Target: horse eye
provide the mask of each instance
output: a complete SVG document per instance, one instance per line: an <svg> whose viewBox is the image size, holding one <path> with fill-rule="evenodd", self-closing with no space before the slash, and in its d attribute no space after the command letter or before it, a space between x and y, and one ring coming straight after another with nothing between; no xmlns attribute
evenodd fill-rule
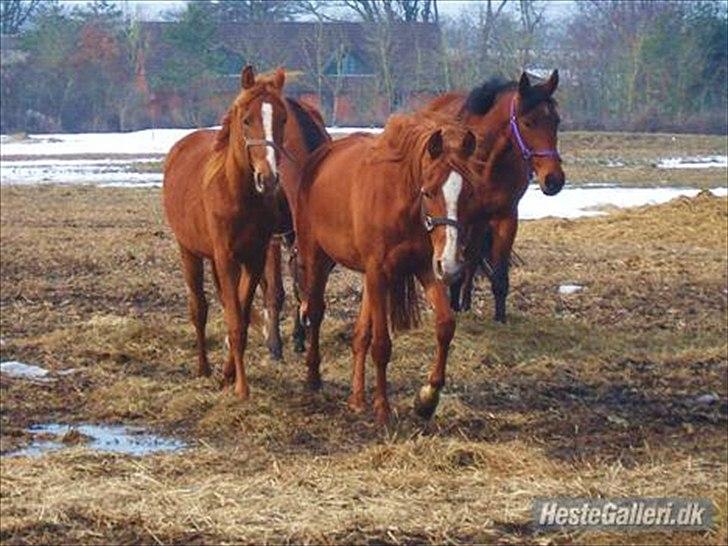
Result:
<svg viewBox="0 0 728 546"><path fill-rule="evenodd" d="M428 191L422 188L421 193L425 198L430 199L432 198L432 194Z"/></svg>
<svg viewBox="0 0 728 546"><path fill-rule="evenodd" d="M248 128L251 124L251 121L249 117L248 119L247 117L243 119L243 125L248 126Z"/></svg>

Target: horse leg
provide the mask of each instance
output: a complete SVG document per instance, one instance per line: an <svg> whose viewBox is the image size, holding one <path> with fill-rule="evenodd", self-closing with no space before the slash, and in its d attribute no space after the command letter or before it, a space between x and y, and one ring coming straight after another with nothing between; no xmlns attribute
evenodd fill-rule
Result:
<svg viewBox="0 0 728 546"><path fill-rule="evenodd" d="M371 355L376 368L376 382L374 400L373 404L377 423L383 425L388 423L391 412L388 400L386 371L391 355L392 346L389 331L387 316L387 292L386 279L378 272L368 271L365 278L365 283L371 317Z"/></svg>
<svg viewBox="0 0 728 546"><path fill-rule="evenodd" d="M197 376L209 376L211 371L206 352L205 330L207 318L208 306L204 290L204 268L203 259L195 255L180 245L180 250L185 281L188 289L188 308L190 320L194 326L196 333L198 360Z"/></svg>
<svg viewBox="0 0 728 546"><path fill-rule="evenodd" d="M304 283L306 299L301 306L302 317L308 327L308 337L309 347L306 355L307 377L307 386L312 390L317 390L321 388L320 363L321 358L319 345L320 327L325 311L325 287L330 269L330 260L319 247L306 255L305 276Z"/></svg>
<svg viewBox="0 0 728 546"><path fill-rule="evenodd" d="M415 399L415 411L422 418L429 419L434 413L438 405L440 392L445 382L446 366L449 347L455 331L455 317L449 306L445 286L440 282L436 280L432 271L428 270L418 276L427 297L435 312L435 326L437 342L437 349L436 358L428 378L428 384L422 387Z"/></svg>
<svg viewBox="0 0 728 546"><path fill-rule="evenodd" d="M261 279L260 283L264 298L264 323L263 328L267 346L272 359L277 360L282 360L282 343L280 335L280 314L285 296L282 284L281 259L281 250L280 243L273 239L269 244L267 251L264 273Z"/></svg>
<svg viewBox="0 0 728 546"><path fill-rule="evenodd" d="M472 299L472 294L476 272L482 258L482 247L487 225L482 221L480 221L469 228L465 235L464 248L465 261L462 278L450 287L451 294L455 285L457 285L459 300L459 309L453 310L468 311L471 309Z"/></svg>
<svg viewBox="0 0 728 546"><path fill-rule="evenodd" d="M492 236L491 259L492 272L491 279L491 287L495 302L495 308L494 321L506 323L506 300L509 288L509 267L511 250L516 236L518 222L517 215L492 219L490 223Z"/></svg>
<svg viewBox="0 0 728 546"><path fill-rule="evenodd" d="M352 391L348 401L348 405L351 410L357 413L364 411L366 405L365 390L365 369L366 355L371 343L371 316L368 296L365 285L362 295L362 301L359 315L356 324L352 344L353 358Z"/></svg>
<svg viewBox="0 0 728 546"><path fill-rule="evenodd" d="M453 311L458 312L461 310L461 296L463 284L463 279L458 279L449 286L450 301L450 305Z"/></svg>
<svg viewBox="0 0 728 546"><path fill-rule="evenodd" d="M301 320L301 290L299 284L298 257L296 252L293 247L289 247L291 253L289 260L289 270L292 280L293 293L296 304L293 310L293 326L292 338L295 352L302 353L305 351L305 344L306 332Z"/></svg>
<svg viewBox="0 0 728 546"><path fill-rule="evenodd" d="M298 251L295 245L295 239L293 235L285 237L283 241L288 252L288 268L292 283L292 288L295 304L293 307L293 324L292 339L295 352L300 353L305 352L305 344L306 332L301 320L301 289L299 285L300 279L298 256Z"/></svg>
<svg viewBox="0 0 728 546"><path fill-rule="evenodd" d="M243 320L240 303L238 297L238 286L240 282L241 272L240 263L228 252L218 250L215 254L215 265L220 285L220 294L224 311L224 316L228 330L228 336L229 350L232 356L226 365L224 373L226 380L229 381L232 375L229 364L231 360L234 366L235 384L234 391L236 395L242 399L246 399L249 395L249 390L245 376L243 358L244 349L247 336L247 323L245 333L243 327Z"/></svg>
<svg viewBox="0 0 728 546"><path fill-rule="evenodd" d="M227 352L226 360L223 369L223 386L229 386L234 382L235 372L234 358L230 343L229 336L226 336L225 341ZM221 286L217 270L214 260L212 262L212 275L217 294L221 304L224 307L222 296Z"/></svg>
<svg viewBox="0 0 728 546"><path fill-rule="evenodd" d="M467 261L463 269L463 276L460 282L461 286L461 296L460 311L468 311L471 309L472 299L472 294L476 269L476 265L468 261Z"/></svg>

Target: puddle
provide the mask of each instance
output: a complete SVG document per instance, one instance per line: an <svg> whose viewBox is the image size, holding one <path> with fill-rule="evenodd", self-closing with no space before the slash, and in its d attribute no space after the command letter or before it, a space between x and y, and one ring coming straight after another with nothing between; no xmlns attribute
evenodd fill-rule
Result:
<svg viewBox="0 0 728 546"><path fill-rule="evenodd" d="M10 452L5 455L11 457L27 456L34 457L40 456L48 452L62 449L70 445L81 444L88 449L104 452L126 454L136 456L142 456L162 452L172 452L182 450L188 446L180 440L164 437L147 432L145 428L120 425L96 425L88 424L68 425L53 423L40 425L35 425L25 430L36 437L31 444L18 450Z"/></svg>
<svg viewBox="0 0 728 546"><path fill-rule="evenodd" d="M27 364L17 361L8 361L0 363L0 373L4 374L10 377L21 378L43 381L48 381L52 378L49 377L49 371L41 367Z"/></svg>
<svg viewBox="0 0 728 546"><path fill-rule="evenodd" d="M568 295L576 293L584 289L583 285L573 284L561 284L558 290L560 294L564 295Z"/></svg>

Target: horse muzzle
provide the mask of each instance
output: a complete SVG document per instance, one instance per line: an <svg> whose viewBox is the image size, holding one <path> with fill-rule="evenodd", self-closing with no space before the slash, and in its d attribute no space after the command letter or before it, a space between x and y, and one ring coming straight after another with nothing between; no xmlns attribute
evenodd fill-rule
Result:
<svg viewBox="0 0 728 546"><path fill-rule="evenodd" d="M462 262L456 261L433 258L433 270L435 277L446 285L450 285L459 280L462 275L463 269L464 267Z"/></svg>
<svg viewBox="0 0 728 546"><path fill-rule="evenodd" d="M559 193L563 187L565 183L565 177L563 172L558 173L548 173L543 181L544 182L540 182L540 186L543 193L548 196L553 196Z"/></svg>
<svg viewBox="0 0 728 546"><path fill-rule="evenodd" d="M254 171L253 176L255 190L259 195L276 189L279 183L279 174L271 172L269 174L259 171Z"/></svg>

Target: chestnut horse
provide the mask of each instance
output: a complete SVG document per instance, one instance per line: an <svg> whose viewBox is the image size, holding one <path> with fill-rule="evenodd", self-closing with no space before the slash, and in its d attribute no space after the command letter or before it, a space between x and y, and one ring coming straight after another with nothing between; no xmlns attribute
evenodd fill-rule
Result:
<svg viewBox="0 0 728 546"><path fill-rule="evenodd" d="M198 130L177 142L169 152L165 165L163 196L165 213L180 247L183 269L189 295L189 312L196 331L198 354L198 375L210 375L210 367L206 356L205 337L207 306L203 286L203 259L212 260L214 278L223 306L232 357L225 366L224 375L227 385L235 378L234 393L241 398L248 398L249 390L245 375L243 356L246 345L251 303L263 269L269 240L279 220L275 191L278 181L277 164L286 121L286 111L281 92L285 78L283 70L279 68L272 77L256 79L252 67L246 65L241 74L242 89L225 116L220 130ZM241 301L237 300L239 284Z"/></svg>
<svg viewBox="0 0 728 546"><path fill-rule="evenodd" d="M323 119L315 108L286 96L284 102L287 114L283 144L287 153L279 168L280 179L279 202L281 213L281 222L277 229L278 235L274 236L269 245L264 275L261 281L265 307L264 314L264 333L270 354L273 359L278 360L282 358L282 346L280 332L279 319L285 296L282 279L282 246L287 247L289 254L289 270L294 280L293 285L294 299L298 303L300 299L295 279L296 273L293 245L295 239L292 220L302 168L311 154L320 146L330 141ZM294 324L293 333L294 351L304 352L305 331L300 322L300 317L297 304L293 309L292 317Z"/></svg>
<svg viewBox="0 0 728 546"><path fill-rule="evenodd" d="M535 173L542 191L545 195L556 195L564 185L565 178L557 148L557 134L559 118L552 96L558 85L558 72L554 71L545 83L533 86L524 72L518 82L505 82L494 79L472 90L470 94L450 93L437 98L425 110L446 113L460 120L478 136L479 144L476 156L484 165L473 183L476 196L472 205L471 213L479 218L467 231L465 245L466 264L463 277L450 286L451 304L454 310L469 310L474 276L484 257L495 300L495 321L506 321L506 301L509 285L509 265L518 222L518 203L528 187L531 174Z"/></svg>
<svg viewBox="0 0 728 546"><path fill-rule="evenodd" d="M418 321L417 298L414 277L418 279L435 311L437 355L427 383L416 398L416 410L421 416L430 417L436 408L445 379L446 358L455 327L454 317L449 305L445 286L456 278L462 266L458 245L459 213L469 194L467 158L473 153L476 143L474 135L459 124L399 115L391 117L381 136L355 134L326 145L314 153L306 168L298 196L296 226L304 300L300 310L309 329L309 346L306 359L308 385L315 390L321 386L320 369L319 334L324 312L324 291L328 276L335 262L365 274L362 302L352 344L354 361L352 386L349 407L358 412L365 409L365 358L369 347L377 369L374 409L378 423L387 423L390 413L387 392L386 369L391 353L389 323L395 329L405 329Z"/></svg>

